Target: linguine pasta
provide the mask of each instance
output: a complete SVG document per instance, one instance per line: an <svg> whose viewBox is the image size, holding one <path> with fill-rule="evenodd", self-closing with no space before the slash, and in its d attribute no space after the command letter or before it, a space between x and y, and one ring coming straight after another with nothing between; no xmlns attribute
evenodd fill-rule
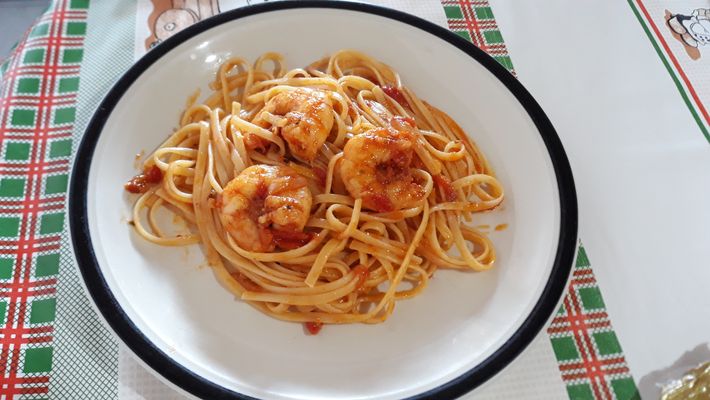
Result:
<svg viewBox="0 0 710 400"><path fill-rule="evenodd" d="M133 224L138 234L150 242L167 246L201 245L218 279L231 293L269 315L282 320L308 323L309 330L316 333L320 324L379 323L391 316L397 301L421 294L433 273L440 268L482 272L494 266L495 252L491 241L471 224L474 214L495 208L503 201L503 190L482 153L453 120L405 87L394 69L360 52L343 50L303 68L287 70L279 53L265 53L252 64L240 58L227 59L221 66L206 98L198 102L199 93L189 99L178 129L144 161L145 173L125 185L130 192L141 192L133 207ZM192 233L170 237L158 225L156 212L165 207L188 222Z"/></svg>

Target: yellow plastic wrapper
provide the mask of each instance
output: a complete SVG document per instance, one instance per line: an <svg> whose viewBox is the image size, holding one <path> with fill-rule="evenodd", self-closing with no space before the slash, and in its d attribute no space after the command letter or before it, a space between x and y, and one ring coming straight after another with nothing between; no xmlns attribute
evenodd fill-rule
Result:
<svg viewBox="0 0 710 400"><path fill-rule="evenodd" d="M662 391L661 400L710 400L710 362L707 362L689 371L680 379L672 381L665 385Z"/></svg>

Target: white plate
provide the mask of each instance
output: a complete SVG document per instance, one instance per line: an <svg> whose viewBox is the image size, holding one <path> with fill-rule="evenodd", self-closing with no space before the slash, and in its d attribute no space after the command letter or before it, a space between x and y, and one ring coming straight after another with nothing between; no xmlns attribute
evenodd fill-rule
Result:
<svg viewBox="0 0 710 400"><path fill-rule="evenodd" d="M105 98L87 129L76 159L70 194L71 235L84 282L97 308L119 338L152 369L187 392L206 398L323 398L380 399L433 396L454 397L471 390L502 369L528 345L554 311L568 277L576 244L577 214L574 187L567 159L553 127L528 92L498 63L468 42L431 23L396 11L355 3L327 2L276 2L230 11L193 26L156 47L130 69ZM283 52L290 67L301 66L344 47L361 50L396 68L407 85L421 97L449 113L484 150L507 192L503 208L479 218L476 224L510 224L507 230L490 233L499 255L495 269L484 273L438 272L424 293L412 300L400 302L391 318L381 325L328 326L317 336L305 336L300 326L271 319L227 293L204 264L201 250L160 247L141 240L127 224L133 200L123 191L123 183L134 174L134 154L155 148L175 126L188 96L211 80L221 61L234 54L251 59L266 51Z"/></svg>

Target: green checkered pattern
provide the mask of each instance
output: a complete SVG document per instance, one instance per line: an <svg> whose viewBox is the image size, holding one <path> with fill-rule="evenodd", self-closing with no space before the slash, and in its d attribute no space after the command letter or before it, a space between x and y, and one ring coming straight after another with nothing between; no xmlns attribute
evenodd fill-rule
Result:
<svg viewBox="0 0 710 400"><path fill-rule="evenodd" d="M490 55L514 74L513 65L509 56L501 33L495 20L492 10L488 1L472 1L450 0L442 0L442 4L445 12L450 30L460 36L472 42Z"/></svg>
<svg viewBox="0 0 710 400"><path fill-rule="evenodd" d="M551 342L569 397L574 400L599 399L639 399L638 391L629 370L622 350L607 314L600 289L597 285L584 248L580 245L573 278L570 283L563 304L548 330ZM471 41L494 58L511 72L515 74L512 62L488 1L452 0L442 0L449 27L453 32Z"/></svg>
<svg viewBox="0 0 710 400"><path fill-rule="evenodd" d="M548 330L552 346L571 399L640 399L638 392L628 367L620 344L609 319L603 299L592 270L584 247L580 246L567 293L559 310Z"/></svg>
<svg viewBox="0 0 710 400"><path fill-rule="evenodd" d="M59 270L61 238L65 225L65 203L72 144L72 134L83 40L86 28L86 1L54 1L49 9L18 44L11 55L0 67L0 201L0 361L0 399L41 399L47 397L53 363L54 323L57 309L56 288Z"/></svg>
<svg viewBox="0 0 710 400"><path fill-rule="evenodd" d="M91 396L81 384L81 374L51 384L50 376L57 376L58 354L67 354L72 338L57 339L63 347L54 346L53 340L63 335L54 331L71 309L89 310L88 306L66 305L62 314L62 301L79 301L78 296L57 297L57 287L71 282L71 293L79 293L78 282L67 280L64 269L72 265L68 249L60 249L65 228L65 203L69 168L72 151L80 64L83 60L88 0L56 0L20 42L9 59L0 64L0 327L0 399L97 398L95 390ZM638 393L605 309L605 305L584 249L580 246L573 277L562 305L548 330L552 347L570 399L638 399ZM442 1L451 30L482 48L514 74L514 69L488 1ZM81 361L74 353L67 355L67 362L97 367L103 387L114 386L116 357L104 355ZM93 316L91 321L78 318L67 323L87 327L78 345L98 349L88 336L103 343L111 339ZM61 274L63 284L56 280ZM102 365L101 357L109 359Z"/></svg>

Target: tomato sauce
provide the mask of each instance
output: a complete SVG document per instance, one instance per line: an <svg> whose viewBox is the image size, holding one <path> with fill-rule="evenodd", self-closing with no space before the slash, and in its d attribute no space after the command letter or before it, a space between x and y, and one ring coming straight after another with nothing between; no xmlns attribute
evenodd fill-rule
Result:
<svg viewBox="0 0 710 400"><path fill-rule="evenodd" d="M247 133L244 137L244 141L245 147L249 150L258 150L256 151L264 152L268 146L268 141L264 139L255 134Z"/></svg>
<svg viewBox="0 0 710 400"><path fill-rule="evenodd" d="M305 322L304 325L306 329L310 335L317 335L321 330L323 326L323 323L319 321L308 321L310 322Z"/></svg>
<svg viewBox="0 0 710 400"><path fill-rule="evenodd" d="M313 170L314 173L318 179L319 184L323 187L325 187L327 179L327 172L323 169L319 167L314 167Z"/></svg>
<svg viewBox="0 0 710 400"><path fill-rule="evenodd" d="M396 87L389 85L385 85L382 89L387 95L396 101L402 106L411 110L411 108L408 102L400 90Z"/></svg>
<svg viewBox="0 0 710 400"><path fill-rule="evenodd" d="M312 240L313 234L310 232L286 231L284 230L272 230L273 241L276 245L278 247L284 250L290 250L298 248L303 246Z"/></svg>
<svg viewBox="0 0 710 400"><path fill-rule="evenodd" d="M162 181L163 174L159 167L155 165L145 168L143 173L135 176L123 186L129 193L143 193L147 191L152 184L156 184Z"/></svg>
<svg viewBox="0 0 710 400"><path fill-rule="evenodd" d="M458 196L450 181L446 176L442 175L434 175L433 179L436 185L442 190L444 194L445 200L451 202L457 200Z"/></svg>
<svg viewBox="0 0 710 400"><path fill-rule="evenodd" d="M372 193L368 196L372 204L374 209L378 212L385 212L394 211L394 206L391 201L386 195L379 193Z"/></svg>

